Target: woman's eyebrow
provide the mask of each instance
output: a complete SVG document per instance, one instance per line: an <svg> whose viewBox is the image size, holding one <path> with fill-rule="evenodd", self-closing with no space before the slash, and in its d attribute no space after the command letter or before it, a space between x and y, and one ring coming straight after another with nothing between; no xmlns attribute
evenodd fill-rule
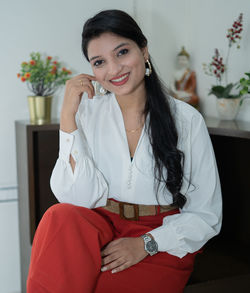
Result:
<svg viewBox="0 0 250 293"><path fill-rule="evenodd" d="M121 47L127 45L129 45L129 43L122 43L120 44L116 47L113 49L113 52L120 48ZM91 57L89 61L91 61L95 59L102 57L100 56L93 56L95 57Z"/></svg>
<svg viewBox="0 0 250 293"><path fill-rule="evenodd" d="M129 43L122 43L116 47L113 51L115 51L121 47L127 45L129 45Z"/></svg>

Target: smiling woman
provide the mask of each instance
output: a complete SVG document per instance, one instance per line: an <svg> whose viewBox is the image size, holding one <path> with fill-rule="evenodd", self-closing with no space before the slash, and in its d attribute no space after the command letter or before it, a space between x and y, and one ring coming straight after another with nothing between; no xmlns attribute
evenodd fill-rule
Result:
<svg viewBox="0 0 250 293"><path fill-rule="evenodd" d="M209 239L219 233L221 225L221 213L222 209L220 183L214 153L205 123L199 112L189 105L170 96L157 74L151 61L146 38L132 17L120 10L105 10L90 18L84 25L82 35L82 51L92 67L93 75L82 73L67 81L61 114L60 127L60 146L59 155L51 176L51 188L60 203L53 206L46 211L38 227L34 238L27 287L27 292L79 293L120 292L160 292L182 293L193 269L195 256ZM91 81L97 81L108 92L104 95L96 95ZM89 97L84 97L82 93L87 93Z"/></svg>
<svg viewBox="0 0 250 293"><path fill-rule="evenodd" d="M148 54L147 47L140 49L134 41L117 35L112 33L104 33L91 41L88 46L88 58L91 64L93 72L97 79L103 86L106 89L110 92L115 92L119 102L131 100L132 101L136 100L137 93L140 93L145 96L145 92L143 90L145 87L144 81L145 71L145 61L149 58ZM132 92L134 96L130 96Z"/></svg>

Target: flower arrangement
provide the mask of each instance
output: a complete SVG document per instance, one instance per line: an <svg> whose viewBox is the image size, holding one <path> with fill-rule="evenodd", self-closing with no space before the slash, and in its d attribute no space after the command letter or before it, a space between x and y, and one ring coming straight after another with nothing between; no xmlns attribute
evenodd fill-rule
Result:
<svg viewBox="0 0 250 293"><path fill-rule="evenodd" d="M17 76L22 82L26 82L28 87L30 91L34 93L35 96L49 96L55 93L56 90L67 81L72 73L71 71L65 68L66 67L61 68L61 63L55 60L53 61L51 56L46 56L48 57L42 60L41 55L39 52L33 52L30 54L31 60L28 62L21 62L21 69Z"/></svg>
<svg viewBox="0 0 250 293"><path fill-rule="evenodd" d="M240 42L242 38L241 34L243 30L243 25L242 23L243 19L243 15L241 12L238 18L233 24L232 27L227 30L228 48L227 55L224 64L224 59L217 48L215 49L215 53L212 60L209 64L203 63L203 69L206 75L215 77L216 81L216 85L212 85L209 95L214 94L218 98L237 98L240 96L231 94L232 89L237 84L229 83L228 85L228 75L227 77L228 69L228 63L230 52L232 46L236 45L237 49L241 48L240 47ZM224 75L225 77L225 86L222 85Z"/></svg>

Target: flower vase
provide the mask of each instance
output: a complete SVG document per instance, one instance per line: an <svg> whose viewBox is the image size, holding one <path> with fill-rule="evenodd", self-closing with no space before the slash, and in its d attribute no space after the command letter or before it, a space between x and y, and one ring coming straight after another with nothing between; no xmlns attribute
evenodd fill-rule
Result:
<svg viewBox="0 0 250 293"><path fill-rule="evenodd" d="M30 117L30 123L33 124L38 124L38 125L50 123L51 121L51 110L52 100L52 96L28 96L28 101Z"/></svg>
<svg viewBox="0 0 250 293"><path fill-rule="evenodd" d="M220 119L223 120L234 120L239 110L240 103L241 99L241 97L237 98L217 98L216 105L218 114Z"/></svg>

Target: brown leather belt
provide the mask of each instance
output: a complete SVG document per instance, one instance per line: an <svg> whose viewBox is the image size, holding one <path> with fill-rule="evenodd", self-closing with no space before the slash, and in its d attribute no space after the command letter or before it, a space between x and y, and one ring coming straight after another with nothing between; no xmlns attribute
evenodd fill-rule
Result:
<svg viewBox="0 0 250 293"><path fill-rule="evenodd" d="M107 205L101 208L103 208L109 211L114 213L119 214L122 219L133 220L139 220L139 216L147 216L154 215L176 209L178 208L177 206L167 205L161 205L163 206L155 205L149 205L135 204L124 202L115 201L114 199L108 199L107 201Z"/></svg>

